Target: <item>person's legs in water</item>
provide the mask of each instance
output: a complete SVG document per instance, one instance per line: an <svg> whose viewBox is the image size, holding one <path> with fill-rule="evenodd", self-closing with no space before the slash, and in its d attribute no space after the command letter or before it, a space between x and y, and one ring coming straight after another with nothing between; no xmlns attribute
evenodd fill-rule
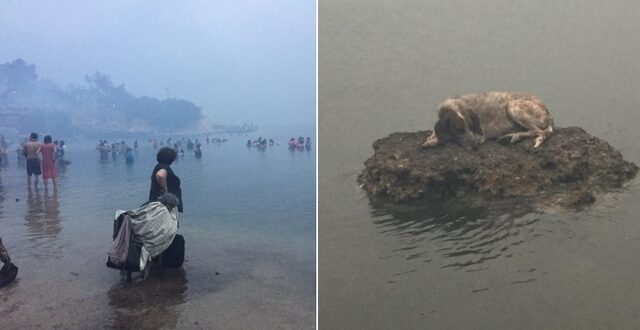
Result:
<svg viewBox="0 0 640 330"><path fill-rule="evenodd" d="M27 168L28 184L30 187L31 179L32 174L34 177L34 185L36 189L38 186L38 176L41 174L40 163L39 159L35 158L37 159L27 159L27 164L26 162Z"/></svg>

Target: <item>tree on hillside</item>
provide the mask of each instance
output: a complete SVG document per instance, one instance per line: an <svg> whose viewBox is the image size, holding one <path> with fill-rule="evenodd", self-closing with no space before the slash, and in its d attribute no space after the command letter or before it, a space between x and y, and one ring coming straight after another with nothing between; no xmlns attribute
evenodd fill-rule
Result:
<svg viewBox="0 0 640 330"><path fill-rule="evenodd" d="M16 90L27 88L29 85L37 80L36 68L34 64L28 65L20 57L12 62L0 65L0 96Z"/></svg>
<svg viewBox="0 0 640 330"><path fill-rule="evenodd" d="M191 102L186 100L176 99L166 99L161 101L158 108L157 107L156 115L164 119L164 124L165 128L182 128L187 127L200 119L201 115L201 109Z"/></svg>
<svg viewBox="0 0 640 330"><path fill-rule="evenodd" d="M121 107L125 103L131 101L134 97L126 91L124 84L117 86L115 86L108 75L97 72L96 71L92 76L86 75L84 80L90 85L90 91L99 105L111 108ZM117 111L119 109L113 109Z"/></svg>
<svg viewBox="0 0 640 330"><path fill-rule="evenodd" d="M39 79L36 73L36 66L27 64L23 59L17 59L12 62L0 65L0 109L10 109L6 111L19 111L26 123L37 118L44 118L41 129L53 127L63 128L70 131L76 129L93 131L102 129L129 131L133 125L150 129L168 131L189 128L200 120L202 110L190 101L178 99L166 99L161 101L150 97L135 97L126 90L124 84L115 85L109 75L99 72L84 77L86 86L71 86L63 90L52 81Z"/></svg>

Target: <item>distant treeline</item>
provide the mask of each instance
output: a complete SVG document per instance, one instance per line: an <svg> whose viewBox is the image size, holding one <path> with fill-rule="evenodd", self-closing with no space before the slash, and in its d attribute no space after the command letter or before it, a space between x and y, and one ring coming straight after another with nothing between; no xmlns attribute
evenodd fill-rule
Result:
<svg viewBox="0 0 640 330"><path fill-rule="evenodd" d="M161 100L144 96L136 97L127 92L123 84L116 86L108 75L99 72L83 77L87 85L61 88L54 81L38 79L35 65L26 63L21 59L17 59L12 62L0 65L0 126L15 128L22 132L34 130L45 132L63 131L80 133L119 132L175 132L190 129L204 131L203 123L209 122L202 116L201 109L190 101L172 98Z"/></svg>

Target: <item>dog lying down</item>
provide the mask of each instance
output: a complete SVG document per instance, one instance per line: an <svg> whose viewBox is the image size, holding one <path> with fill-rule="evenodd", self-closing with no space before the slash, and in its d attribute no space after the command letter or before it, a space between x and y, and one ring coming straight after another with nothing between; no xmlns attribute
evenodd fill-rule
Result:
<svg viewBox="0 0 640 330"><path fill-rule="evenodd" d="M510 139L512 144L526 137L535 137L534 148L538 148L543 142L553 132L554 126L553 120L546 107L537 97L524 93L498 92L487 92L478 94L468 94L444 100L438 107L438 115L439 119L435 126L432 134L428 136L422 147L427 148L450 141L467 146L473 146L483 143L488 139Z"/></svg>

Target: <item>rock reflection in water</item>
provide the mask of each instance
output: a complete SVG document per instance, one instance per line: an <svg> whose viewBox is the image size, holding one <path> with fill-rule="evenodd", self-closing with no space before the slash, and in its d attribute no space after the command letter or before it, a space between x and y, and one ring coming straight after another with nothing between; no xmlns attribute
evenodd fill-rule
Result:
<svg viewBox="0 0 640 330"><path fill-rule="evenodd" d="M138 280L131 284L123 281L112 287L107 293L111 310L111 317L108 323L109 328L116 329L147 329L170 328L176 327L180 312L180 307L186 300L188 282L184 270L158 269L152 269L151 276L144 280Z"/></svg>
<svg viewBox="0 0 640 330"><path fill-rule="evenodd" d="M29 190L27 198L27 212L25 216L25 225L27 228L27 239L32 245L33 254L37 257L55 258L57 259L62 257L62 249L58 237L62 229L59 207L59 201L57 191L50 192L47 190L44 191L44 197L39 189Z"/></svg>
<svg viewBox="0 0 640 330"><path fill-rule="evenodd" d="M443 258L442 268L471 272L480 270L484 264L498 258L509 258L514 256L514 247L540 235L532 225L539 221L538 214L534 213L525 205L520 205L516 200L509 203L496 204L486 207L470 207L449 202L439 203L431 202L420 205L392 205L374 202L372 214L376 224L382 229L382 233L398 237L402 243L402 247L393 251L408 260L422 260L430 263L436 258Z"/></svg>

